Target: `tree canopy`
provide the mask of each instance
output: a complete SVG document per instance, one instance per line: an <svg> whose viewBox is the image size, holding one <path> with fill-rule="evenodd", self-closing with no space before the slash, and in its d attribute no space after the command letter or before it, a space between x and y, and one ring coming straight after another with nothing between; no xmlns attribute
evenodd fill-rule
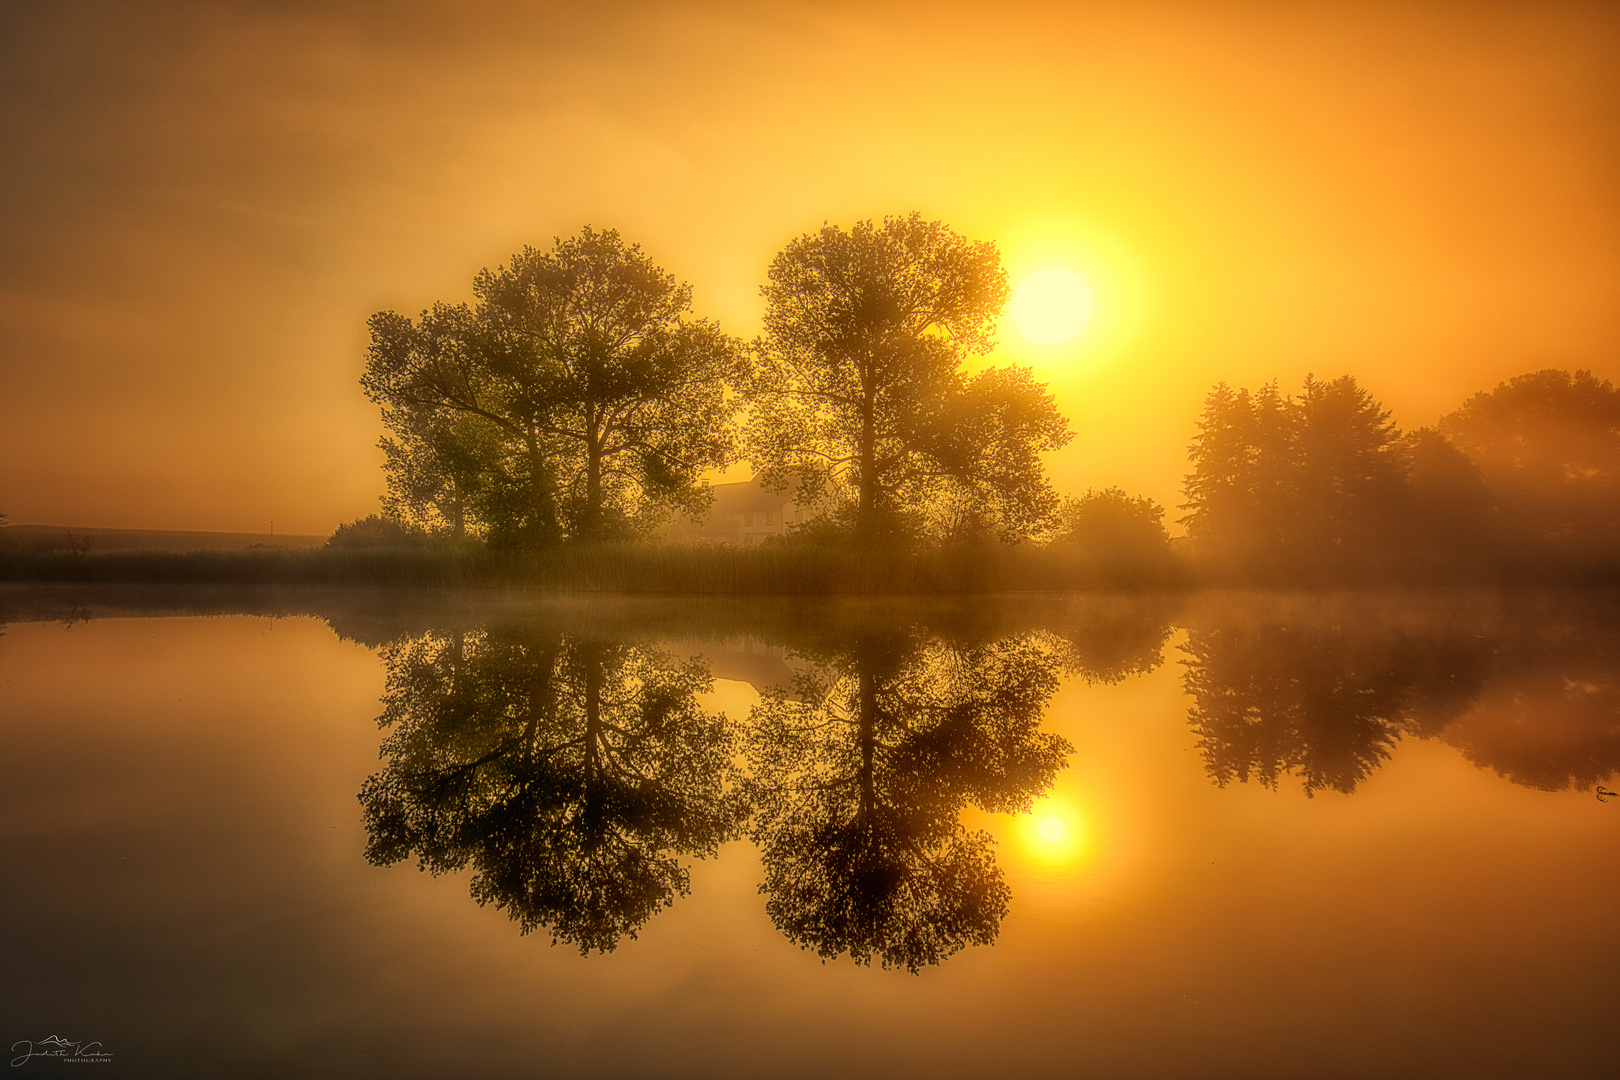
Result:
<svg viewBox="0 0 1620 1080"><path fill-rule="evenodd" d="M1406 447L1388 412L1349 376L1324 381L1308 375L1298 396L1283 397L1274 382L1253 393L1220 384L1209 394L1190 453L1193 467L1184 484L1187 535L1203 554L1239 563L1269 563L1279 571L1341 567L1384 550L1392 528L1400 528L1408 508Z"/></svg>
<svg viewBox="0 0 1620 1080"><path fill-rule="evenodd" d="M844 527L866 543L921 533L950 538L992 531L1007 540L1027 535L1049 519L1057 501L1042 472L1039 453L1065 445L1070 434L1047 393L1024 368L987 369L969 378L961 368L966 357L992 347L994 323L1008 296L1006 276L993 244L970 241L915 213L844 230L831 225L791 241L772 261L762 293L767 305L751 394L753 411L748 436L749 455L767 483L782 488L797 477L799 501L819 509L819 523Z"/></svg>
<svg viewBox="0 0 1620 1080"><path fill-rule="evenodd" d="M1516 377L1488 392L1478 393L1440 421L1440 431L1476 464L1490 493L1500 524L1516 539L1550 547L1560 554L1583 556L1613 551L1620 535L1620 390L1589 372L1548 369Z"/></svg>
<svg viewBox="0 0 1620 1080"><path fill-rule="evenodd" d="M709 497L700 474L731 462L735 450L730 420L736 405L726 392L746 371L745 351L710 322L688 318L692 292L613 231L586 228L577 237L557 240L549 252L526 248L505 267L480 273L474 283L475 304L437 304L415 321L390 311L373 315L365 389L383 408L394 438L385 440L393 509L454 527L471 511L495 538L598 540L642 533L672 509L700 512Z"/></svg>

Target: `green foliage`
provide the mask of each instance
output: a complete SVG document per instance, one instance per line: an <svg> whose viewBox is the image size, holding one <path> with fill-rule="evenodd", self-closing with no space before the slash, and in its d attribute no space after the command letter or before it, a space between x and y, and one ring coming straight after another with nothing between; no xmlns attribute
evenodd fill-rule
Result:
<svg viewBox="0 0 1620 1080"><path fill-rule="evenodd" d="M1049 395L1024 369L990 369L969 380L961 369L966 357L990 349L994 322L1007 298L1007 279L993 244L972 242L916 214L858 223L847 233L831 224L791 242L773 259L763 291L767 306L751 397L748 454L767 484L781 488L798 478L797 501L818 510L818 518L852 533L867 545L927 534L937 538L961 538L989 532L1009 541L1030 534L1048 519L1056 501L1041 470L1038 453L1064 445L1070 436Z"/></svg>
<svg viewBox="0 0 1620 1080"><path fill-rule="evenodd" d="M382 439L387 490L382 502L386 516L432 533L443 534L459 539L487 533L491 527L521 517L523 508L533 503L526 483L501 482L510 463L502 450L500 429L481 417L460 413L385 409L384 423L394 435ZM505 506L506 492L519 492L517 506Z"/></svg>

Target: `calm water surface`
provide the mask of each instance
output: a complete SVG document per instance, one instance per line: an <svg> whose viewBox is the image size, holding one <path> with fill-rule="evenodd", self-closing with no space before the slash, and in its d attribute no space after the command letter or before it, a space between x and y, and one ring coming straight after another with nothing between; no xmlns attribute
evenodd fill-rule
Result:
<svg viewBox="0 0 1620 1080"><path fill-rule="evenodd" d="M100 1042L99 1076L339 1076L1608 1076L1620 1071L1620 806L1599 800L1620 765L1620 598L1588 593L1016 598L945 603L579 601L431 594L10 589L0 593L4 1043ZM40 1055L11 1070L26 1077L74 1067Z"/></svg>

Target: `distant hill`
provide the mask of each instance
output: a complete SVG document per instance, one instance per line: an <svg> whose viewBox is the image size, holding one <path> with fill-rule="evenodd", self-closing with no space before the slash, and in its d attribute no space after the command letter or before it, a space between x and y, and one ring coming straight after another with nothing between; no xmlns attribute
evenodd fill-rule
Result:
<svg viewBox="0 0 1620 1080"><path fill-rule="evenodd" d="M75 540L89 551L154 551L175 552L209 550L233 551L259 547L302 549L317 547L325 543L326 536L186 531L95 528L52 525L19 524L0 529L0 537L39 547L65 547Z"/></svg>

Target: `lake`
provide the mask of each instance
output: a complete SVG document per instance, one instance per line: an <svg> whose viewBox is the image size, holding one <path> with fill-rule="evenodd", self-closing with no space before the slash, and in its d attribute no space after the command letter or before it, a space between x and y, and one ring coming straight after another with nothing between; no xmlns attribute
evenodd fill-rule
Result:
<svg viewBox="0 0 1620 1080"><path fill-rule="evenodd" d="M11 587L0 591L5 1038L20 1077L61 1071L51 1053L103 1054L96 1076L927 1076L1266 1077L1601 1076L1620 1068L1620 806L1602 796L1620 768L1620 595L1589 591L1033 596L916 600L643 600L445 592Z"/></svg>

